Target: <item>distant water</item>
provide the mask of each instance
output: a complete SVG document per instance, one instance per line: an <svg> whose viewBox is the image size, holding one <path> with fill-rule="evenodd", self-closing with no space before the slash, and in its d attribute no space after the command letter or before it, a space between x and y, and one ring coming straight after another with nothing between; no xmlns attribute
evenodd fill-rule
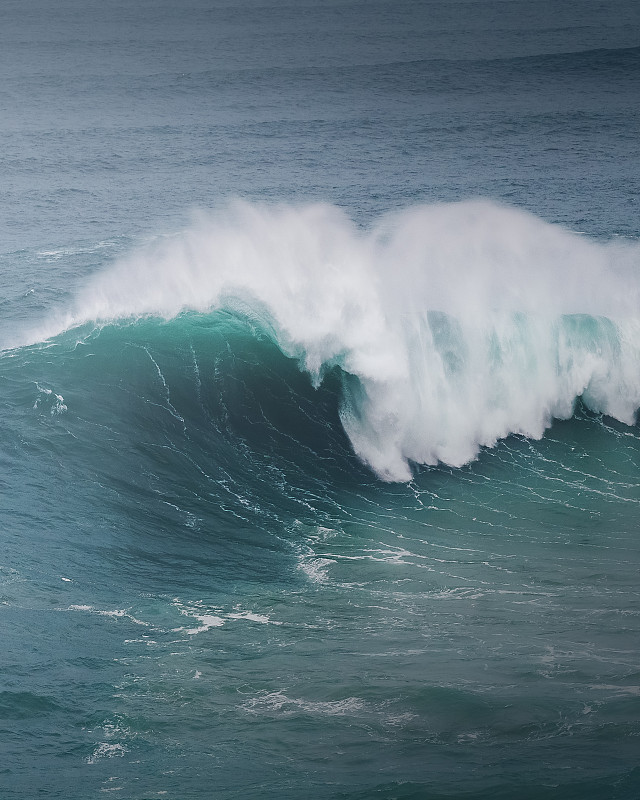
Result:
<svg viewBox="0 0 640 800"><path fill-rule="evenodd" d="M640 6L632 2L198 2L4 3L0 9L1 265L0 440L0 796L7 799L100 797L190 800L240 798L621 800L640 796L640 428L640 160Z"/></svg>

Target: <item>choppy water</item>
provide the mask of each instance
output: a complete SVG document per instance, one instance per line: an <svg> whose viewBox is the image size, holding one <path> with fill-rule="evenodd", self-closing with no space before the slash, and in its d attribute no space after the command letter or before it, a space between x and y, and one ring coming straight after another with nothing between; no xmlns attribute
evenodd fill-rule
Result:
<svg viewBox="0 0 640 800"><path fill-rule="evenodd" d="M640 796L639 536L640 272L637 141L640 74L639 10L633 3L246 3L107 4L3 5L0 29L1 237L0 436L0 793L3 798L119 796L129 798L630 798Z"/></svg>

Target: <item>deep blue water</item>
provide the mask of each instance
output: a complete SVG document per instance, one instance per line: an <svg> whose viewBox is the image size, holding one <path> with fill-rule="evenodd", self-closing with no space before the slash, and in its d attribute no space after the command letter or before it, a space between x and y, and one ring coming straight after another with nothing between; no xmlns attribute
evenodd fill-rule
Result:
<svg viewBox="0 0 640 800"><path fill-rule="evenodd" d="M7 3L0 8L0 407L0 797L12 800L46 797L82 800L108 792L122 798L336 798L602 800L640 797L640 429L640 251L639 188L640 6L632 2L403 2L108 2Z"/></svg>

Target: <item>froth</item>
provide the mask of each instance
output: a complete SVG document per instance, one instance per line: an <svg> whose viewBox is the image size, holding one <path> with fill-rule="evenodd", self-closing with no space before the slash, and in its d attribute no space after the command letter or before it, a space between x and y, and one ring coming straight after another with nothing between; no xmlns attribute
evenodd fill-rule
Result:
<svg viewBox="0 0 640 800"><path fill-rule="evenodd" d="M201 216L187 232L159 241L92 278L66 316L52 321L44 336L75 325L151 315L170 318L188 310L205 311L224 308L243 312L271 332L286 355L295 356L318 384L328 368L337 365L345 372L342 421L357 454L385 480L409 480L409 462L462 465L511 432L539 438L554 417L568 417L579 395L592 408L631 424L640 401L640 347L639 280L640 246L629 242L595 242L517 210L478 201L449 205L423 206L385 217L369 230L361 230L339 209L323 204L298 207L237 204L223 214Z"/></svg>

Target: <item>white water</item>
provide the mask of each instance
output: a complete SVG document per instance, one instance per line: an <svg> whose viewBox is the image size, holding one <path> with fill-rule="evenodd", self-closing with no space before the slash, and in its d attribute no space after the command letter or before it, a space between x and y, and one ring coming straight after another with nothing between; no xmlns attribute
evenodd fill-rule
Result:
<svg viewBox="0 0 640 800"><path fill-rule="evenodd" d="M630 424L640 403L640 245L628 242L597 243L514 209L478 201L457 204L419 207L385 218L369 231L359 230L340 210L326 205L262 207L239 203L223 215L201 215L183 235L163 239L95 276L78 295L73 309L33 337L41 339L90 321L103 322L150 315L171 318L187 310L207 311L222 308L241 310L273 332L283 352L296 357L317 383L327 368L337 364L359 380L346 382L341 419L358 455L386 480L409 480L409 462L462 465L511 432L539 438L553 419L571 416L576 398L582 395L588 406Z"/></svg>

